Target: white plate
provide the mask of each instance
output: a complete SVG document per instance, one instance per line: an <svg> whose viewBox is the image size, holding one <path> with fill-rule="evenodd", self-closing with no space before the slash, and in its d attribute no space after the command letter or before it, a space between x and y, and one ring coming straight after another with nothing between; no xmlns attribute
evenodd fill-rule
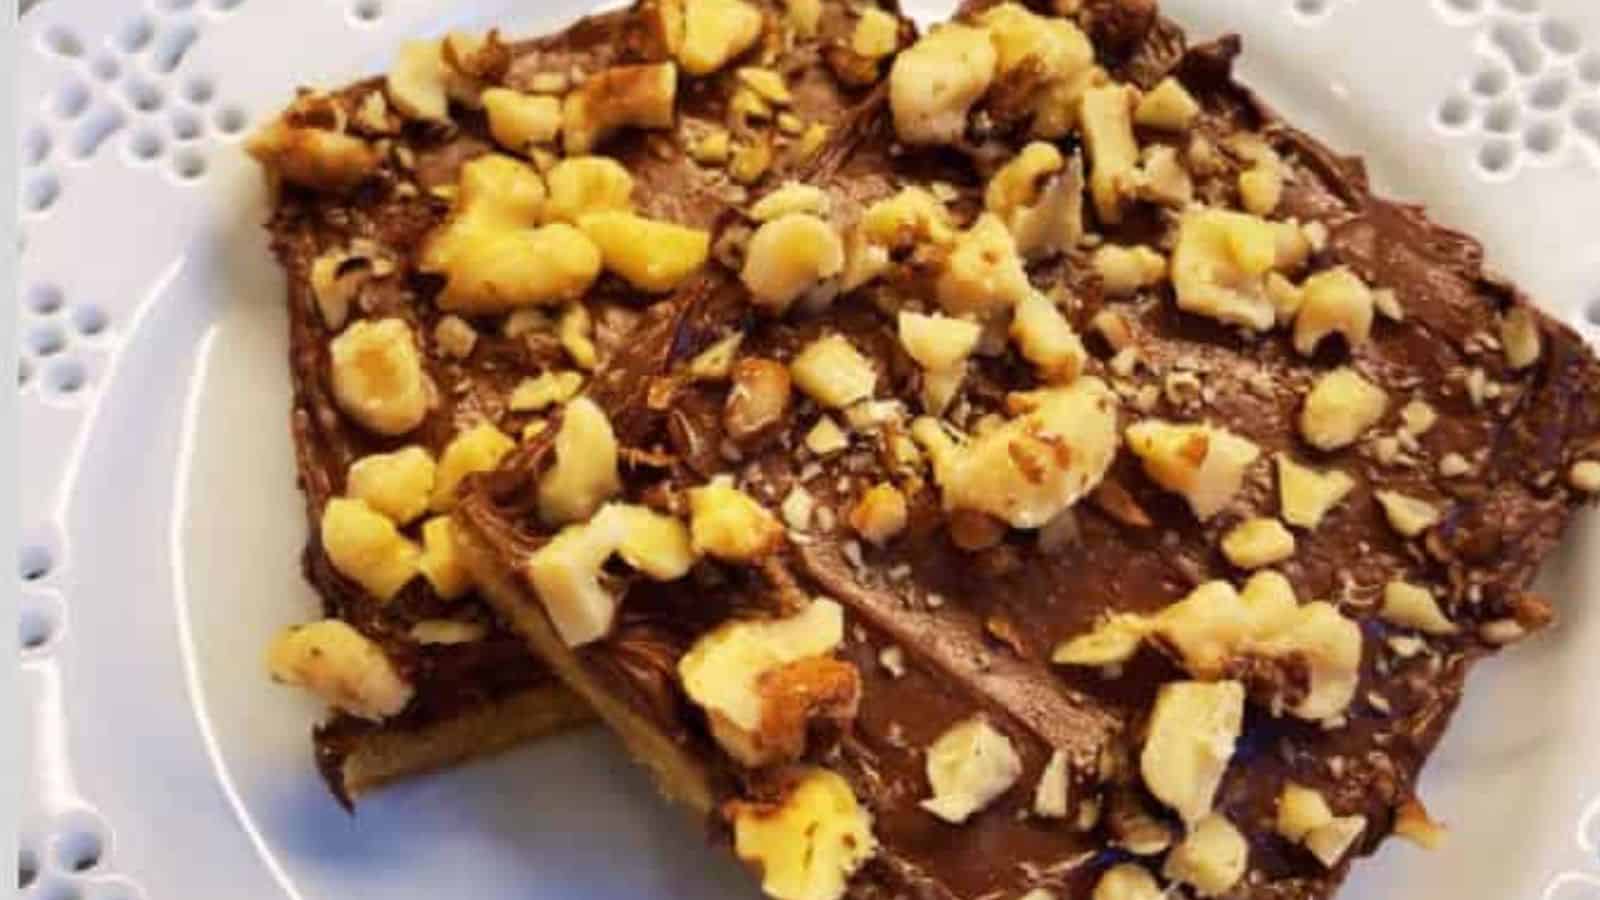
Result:
<svg viewBox="0 0 1600 900"><path fill-rule="evenodd" d="M313 772L305 735L315 706L264 681L260 649L277 626L311 616L317 603L297 574L302 521L285 424L288 407L282 281L264 249L259 178L238 150L238 134L307 79L326 84L382 69L398 38L459 25L553 26L583 10L585 1L452 3L441 0L157 0L141 11L126 3L50 0L23 21L20 82L24 249L22 256L22 626L28 804L19 867L35 898L302 897L748 897L754 888L654 793L600 732L567 737L380 794L349 819L331 803ZM1486 240L1492 261L1592 338L1600 327L1600 3L1573 0L1170 0L1168 10L1200 36L1232 27L1247 36L1244 76L1285 112L1337 146L1365 153L1380 184ZM1424 783L1432 810L1455 827L1449 848L1431 855L1393 844L1361 867L1345 896L1600 899L1599 614L1584 594L1600 580L1600 528L1583 521L1545 580L1566 611L1562 627L1485 667Z"/></svg>

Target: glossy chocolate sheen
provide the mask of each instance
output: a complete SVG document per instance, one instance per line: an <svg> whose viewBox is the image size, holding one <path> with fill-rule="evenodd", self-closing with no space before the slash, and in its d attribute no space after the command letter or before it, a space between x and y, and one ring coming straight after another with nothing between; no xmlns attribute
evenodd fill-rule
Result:
<svg viewBox="0 0 1600 900"><path fill-rule="evenodd" d="M1109 303L1082 254L1031 271L1036 287L1070 291L1080 333L1098 310L1113 305L1129 318L1148 371L1196 373L1205 389L1192 403L1165 395L1140 414L1124 405L1124 425L1145 415L1222 424L1260 445L1264 457L1227 513L1201 525L1179 499L1156 488L1124 452L1107 480L1126 501L1080 503L1076 539L1050 552L1021 532L975 554L952 545L931 490L914 495L909 530L881 551L851 539L844 513L867 486L898 477L877 445L861 441L811 472L799 445L817 413L802 403L782 433L729 463L721 418L727 386L685 382L672 373L732 327L748 332L741 354L785 359L815 335L840 331L876 360L880 396L915 402L914 369L871 291L840 299L825 316L773 320L752 315L733 273L714 270L652 318L591 389L633 454L626 495L657 499L730 469L772 509L799 478L840 523L831 533L798 537L756 570L704 564L679 584L628 583L615 633L578 651L585 673L710 767L722 798L762 797L773 773L744 771L729 763L676 683L676 661L701 633L732 616L792 609L797 595L826 594L847 607L846 641L839 655L857 665L864 686L858 716L841 734L813 735L806 759L842 773L871 813L881 850L851 884L853 897L1016 898L1043 886L1063 897L1087 897L1102 871L1131 855L1117 847L1117 816L1107 812L1090 831L1029 815L1034 786L1053 749L1072 758L1075 801L1098 791L1107 801L1165 817L1132 772L1156 688L1184 676L1162 653L1145 649L1115 677L1050 664L1055 644L1090 630L1105 613L1158 611L1209 579L1244 580L1216 548L1243 511L1277 510L1270 455L1281 450L1319 467L1337 466L1357 479L1355 490L1281 567L1302 602L1328 599L1361 624L1365 648L1360 689L1340 728L1273 716L1254 703L1215 806L1248 836L1250 872L1227 897L1313 900L1333 895L1354 856L1370 853L1390 830L1458 700L1471 665L1494 649L1478 639L1478 624L1507 619L1542 625L1549 607L1525 590L1583 499L1563 485L1573 458L1600 449L1600 364L1570 329L1536 315L1545 348L1537 364L1518 373L1481 340L1504 310L1528 300L1484 271L1477 243L1427 220L1420 210L1372 196L1360 161L1340 156L1280 120L1231 79L1236 38L1185 50L1181 32L1167 20L1134 18L1140 39L1102 39L1108 69L1145 87L1175 72L1206 107L1198 129L1215 140L1240 130L1262 134L1294 171L1280 214L1325 224L1331 237L1313 267L1343 264L1402 299L1404 322L1378 322L1371 341L1353 350L1329 342L1310 360L1295 353L1284 330L1251 337L1177 310L1168 287L1141 301ZM963 195L952 206L968 214L981 203L983 147L923 154L895 149L881 98L865 105L807 178L830 189L841 221L901 184L945 180ZM1392 409L1376 431L1392 434L1405 401L1425 398L1440 415L1406 465L1382 464L1366 446L1320 454L1300 444L1296 418L1313 378L1350 361L1389 392ZM947 825L918 806L929 795L923 750L949 726L979 712L1013 741L1025 768L1015 787L963 826ZM458 517L513 572L547 537L532 514L535 482L549 455L547 439L524 447L497 474L473 481ZM1349 857L1331 871L1274 833L1276 797L1289 779L1322 791L1338 815L1365 814L1370 826ZM1415 655L1395 653L1387 639L1403 634L1375 617L1384 583L1401 577L1434 587L1462 633L1425 639ZM1450 505L1448 517L1422 542L1402 541L1387 524L1373 496L1386 488ZM976 414L998 410L1007 392L1034 384L1017 359L979 358L966 391ZM1109 242L1132 243L1160 232L1152 211L1104 233ZM1463 384L1474 367L1504 391L1481 408ZM1229 159L1225 171L1199 184L1201 195L1232 195L1240 161ZM1442 479L1436 461L1456 451L1474 462L1471 478ZM888 647L903 651L907 671L897 677L879 661ZM1088 369L1110 380L1105 346Z"/></svg>
<svg viewBox="0 0 1600 900"><path fill-rule="evenodd" d="M441 314L431 302L441 281L410 269L425 236L446 219L450 204L431 190L455 185L462 164L494 149L482 114L455 108L455 128L408 124L394 137L381 172L349 197L330 196L283 184L270 223L273 249L287 273L291 316L292 426L310 533L303 560L304 573L324 599L325 615L346 620L381 644L417 692L402 715L376 725L339 714L315 732L320 767L336 794L347 800L338 772L354 743L375 732L420 731L518 691L555 684L555 679L476 597L446 601L419 577L387 604L377 602L332 567L317 536L325 503L342 493L348 465L366 455L419 444L438 455L460 429L488 420L514 436L532 417L507 411L506 399L523 377L569 366L556 339L546 332L505 338L496 319L479 320L475 351L464 362L439 353L431 335ZM370 239L399 263L393 276L370 281L352 307L352 316L398 316L412 325L439 400L419 429L396 439L377 436L352 423L336 408L329 379L328 343L335 336L319 315L310 283L311 267L322 253L346 248L353 239ZM720 170L694 164L684 150L694 137L724 122L729 102L739 83L732 66L709 78L679 77L678 128L670 132L623 131L594 151L616 159L634 176L636 210L644 216L708 228L730 204L742 202L749 193ZM515 89L539 72L598 71L608 66L665 60L648 1L632 9L586 18L558 34L512 45L512 62L503 83ZM827 48L840 43L850 22L843 4L828 2L818 37L776 50L772 66L785 74L793 96L790 109L805 122L832 123L862 89L841 83L824 57ZM597 320L595 339L603 360L618 351L653 298L643 297L607 275L586 299ZM458 646L420 646L406 636L413 623L430 618L477 618L491 626L487 639ZM362 97L383 85L374 79L340 90L328 98L352 121ZM804 162L793 142L777 153L768 184Z"/></svg>

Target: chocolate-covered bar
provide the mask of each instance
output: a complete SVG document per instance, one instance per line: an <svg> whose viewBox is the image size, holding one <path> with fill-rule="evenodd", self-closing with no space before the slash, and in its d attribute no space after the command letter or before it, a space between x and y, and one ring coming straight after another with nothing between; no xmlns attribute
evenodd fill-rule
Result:
<svg viewBox="0 0 1600 900"><path fill-rule="evenodd" d="M1539 563L1600 485L1600 366L1578 338L1484 268L1478 244L1370 191L1361 165L1286 124L1232 79L1237 38L1193 46L1147 2L1065 3L1049 8L975 3L898 54L886 86L855 109L796 184L772 185L719 224L713 261L651 317L546 430L469 485L454 515L468 563L493 604L655 773L664 791L703 816L779 900L849 897L1159 898L1324 898L1391 833L1431 846L1442 837L1414 790L1475 662L1549 624L1556 604L1528 590Z"/></svg>
<svg viewBox="0 0 1600 900"><path fill-rule="evenodd" d="M319 767L342 802L378 784L590 720L590 713L483 605L458 559L449 514L463 476L493 466L625 344L636 320L710 254L708 227L761 180L777 180L816 151L838 113L881 76L876 60L910 37L910 24L877 9L864 30L861 12L830 0L792 12L782 3L682 5L653 2L589 18L549 37L509 43L496 32L406 43L387 76L330 92L305 92L249 144L275 184L271 243L288 276L294 435L310 530L303 567L324 600L325 621L291 629L274 644L269 661L276 678L310 686L335 710L314 732ZM862 56L849 48L859 30L882 46ZM646 247L650 265L630 264L626 256Z"/></svg>

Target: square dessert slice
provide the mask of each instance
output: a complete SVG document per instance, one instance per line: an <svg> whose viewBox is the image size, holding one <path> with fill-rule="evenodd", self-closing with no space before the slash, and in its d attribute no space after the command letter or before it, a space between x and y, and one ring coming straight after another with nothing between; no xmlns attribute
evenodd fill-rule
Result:
<svg viewBox="0 0 1600 900"><path fill-rule="evenodd" d="M1528 587L1574 513L1600 489L1600 364L1576 336L1484 270L1478 244L1370 191L1362 169L1281 120L1231 78L1237 39L1193 47L1147 3L1071 4L1068 18L1007 3L974 5L897 55L886 90L851 116L799 185L767 192L719 231L719 257L603 368L548 432L470 482L455 514L465 558L491 601L657 775L667 793L707 816L779 900L855 897L1325 898L1390 833L1431 845L1442 835L1414 795L1418 776L1478 660L1548 624L1554 609Z"/></svg>
<svg viewBox="0 0 1600 900"><path fill-rule="evenodd" d="M315 689L336 711L314 734L319 764L335 794L345 801L375 784L486 752L588 719L590 713L483 606L458 558L450 512L464 476L496 465L617 351L647 309L700 267L710 253L709 226L755 184L775 183L820 148L831 122L881 75L880 61L911 36L910 24L892 13L833 1L801 4L661 0L590 18L547 38L508 44L496 33L407 43L386 77L328 93L307 92L250 143L278 187L269 230L289 283L295 440L311 532L304 558L306 574L324 598L326 621L287 630L270 653L274 676Z"/></svg>

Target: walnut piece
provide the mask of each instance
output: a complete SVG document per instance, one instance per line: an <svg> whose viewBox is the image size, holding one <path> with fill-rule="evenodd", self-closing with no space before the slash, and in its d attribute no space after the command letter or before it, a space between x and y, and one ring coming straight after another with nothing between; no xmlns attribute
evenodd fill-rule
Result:
<svg viewBox="0 0 1600 900"><path fill-rule="evenodd" d="M1171 132L1180 133L1187 131L1198 116L1201 110L1197 101L1177 79L1169 76L1160 82L1140 99L1135 111L1134 120L1140 126Z"/></svg>
<svg viewBox="0 0 1600 900"><path fill-rule="evenodd" d="M671 291L703 267L710 253L710 235L707 231L645 218L630 212L609 211L585 214L579 221L580 229L599 249L605 268L619 276L631 286L645 292L660 293Z"/></svg>
<svg viewBox="0 0 1600 900"><path fill-rule="evenodd" d="M470 357L477 344L478 334L475 328L463 318L450 313L440 318L434 328L434 341L436 346L444 355L460 360Z"/></svg>
<svg viewBox="0 0 1600 900"><path fill-rule="evenodd" d="M457 491L464 478L473 473L491 471L497 467L503 458L515 448L516 442L490 423L483 422L459 434L451 440L441 455L429 507L436 512L446 512L456 507Z"/></svg>
<svg viewBox="0 0 1600 900"><path fill-rule="evenodd" d="M664 129L673 127L677 82L677 67L671 63L614 66L590 76L580 87L567 95L563 102L563 143L567 155L585 155L616 130L626 127L649 129Z"/></svg>
<svg viewBox="0 0 1600 900"><path fill-rule="evenodd" d="M737 802L730 806L736 856L760 869L764 894L777 900L841 900L853 875L876 853L871 814L861 806L847 782L834 772L812 766L799 771L780 802L756 804Z"/></svg>
<svg viewBox="0 0 1600 900"><path fill-rule="evenodd" d="M1011 788L1022 773L1022 763L1009 738L991 725L980 715L954 725L937 738L927 751L926 773L934 795L920 804L925 810L951 824L962 824Z"/></svg>
<svg viewBox="0 0 1600 900"><path fill-rule="evenodd" d="M1114 225L1122 221L1124 204L1132 196L1139 162L1139 146L1133 130L1132 108L1135 94L1126 86L1114 85L1092 88L1083 94L1080 116L1091 169L1089 183L1091 195L1099 218L1103 223Z"/></svg>
<svg viewBox="0 0 1600 900"><path fill-rule="evenodd" d="M568 647L578 647L601 639L610 631L621 599L601 583L602 568L624 540L626 523L621 517L597 515L588 521L566 526L553 538L530 555L523 565L523 573L539 598L554 629Z"/></svg>
<svg viewBox="0 0 1600 900"><path fill-rule="evenodd" d="M1444 614L1432 592L1426 588L1400 580L1391 580L1385 587L1379 615L1385 621L1391 624L1433 635L1445 635L1457 633L1460 628Z"/></svg>
<svg viewBox="0 0 1600 900"><path fill-rule="evenodd" d="M756 500L736 487L729 476L719 476L706 485L689 490L692 543L696 552L734 563L751 563L776 550L784 535L783 527L773 515Z"/></svg>
<svg viewBox="0 0 1600 900"><path fill-rule="evenodd" d="M790 409L792 394L792 380L788 370L782 363L766 358L748 357L738 361L732 368L730 389L723 411L723 424L728 434L735 442L744 444L759 440L769 435L782 424Z"/></svg>
<svg viewBox="0 0 1600 900"><path fill-rule="evenodd" d="M355 461L348 470L345 485L345 496L364 501L371 508L403 526L413 521L427 510L435 482L436 470L434 457L422 446L410 446L388 453L373 454Z"/></svg>
<svg viewBox="0 0 1600 900"><path fill-rule="evenodd" d="M586 521L599 509L600 505L620 491L621 481L618 466L618 443L606 414L588 397L578 397L566 405L553 448L556 463L539 479L538 504L541 518L550 525Z"/></svg>
<svg viewBox="0 0 1600 900"><path fill-rule="evenodd" d="M503 88L491 88L483 92L481 100L487 116L490 133L496 143L509 151L526 154L535 146L551 144L559 134L562 123L562 102L556 97L528 94Z"/></svg>
<svg viewBox="0 0 1600 900"><path fill-rule="evenodd" d="M891 55L898 49L900 22L895 16L876 7L869 7L863 10L852 33L850 44L852 50L860 56L875 60Z"/></svg>
<svg viewBox="0 0 1600 900"><path fill-rule="evenodd" d="M872 396L877 382L878 375L873 363L842 335L831 334L816 339L802 349L790 364L790 371L796 386L805 394L824 408L842 409Z"/></svg>
<svg viewBox="0 0 1600 900"><path fill-rule="evenodd" d="M952 315L974 315L985 318L995 316L1011 308L1033 291L1013 236L998 216L985 212L971 228L959 236L950 252L936 286L936 296L942 308Z"/></svg>
<svg viewBox="0 0 1600 900"><path fill-rule="evenodd" d="M544 181L533 167L505 155L491 154L473 160L462 167L454 208L448 221L426 238L418 264L421 271L445 275L448 282L436 301L442 310L472 314L496 314L526 306L564 303L582 297L599 274L602 261L597 247L581 232L565 223L534 227L546 210Z"/></svg>
<svg viewBox="0 0 1600 900"><path fill-rule="evenodd" d="M1354 348L1364 344L1370 336L1374 315L1373 293L1368 286L1347 267L1341 266L1314 275L1301 286L1299 294L1300 301L1295 320L1294 344L1300 355L1311 356L1325 336L1335 333L1341 334L1349 347Z"/></svg>
<svg viewBox="0 0 1600 900"><path fill-rule="evenodd" d="M1127 429L1127 440L1130 447L1141 460L1145 471L1158 485L1184 497L1196 517L1204 522L1222 511L1240 490L1246 473L1259 457L1260 451L1255 444L1225 429L1211 425L1177 424L1153 419L1136 423Z"/></svg>
<svg viewBox="0 0 1600 900"><path fill-rule="evenodd" d="M555 405L561 405L572 399L583 388L584 376L576 371L551 371L535 377L522 379L513 390L507 402L508 409L513 412L537 412Z"/></svg>
<svg viewBox="0 0 1600 900"><path fill-rule="evenodd" d="M1035 290L1024 296L1016 307L1010 334L1024 358L1035 367L1041 380L1047 384L1071 383L1085 368L1088 356L1081 339L1056 304Z"/></svg>
<svg viewBox="0 0 1600 900"><path fill-rule="evenodd" d="M596 517L614 517L620 521L622 538L616 552L628 565L657 581L673 581L687 574L696 558L688 527L677 518L638 505L624 504L607 504Z"/></svg>
<svg viewBox="0 0 1600 900"><path fill-rule="evenodd" d="M424 523L422 530L423 550L418 560L418 569L441 598L447 600L459 598L473 588L473 581L460 554L452 520L447 516L435 516Z"/></svg>
<svg viewBox="0 0 1600 900"><path fill-rule="evenodd" d="M830 657L843 640L843 609L832 600L817 598L798 612L783 618L738 620L726 623L701 636L677 664L679 678L688 697L706 711L713 735L729 754L746 766L756 767L795 760L803 753L809 721L814 717L847 718L853 714L859 697L859 678L853 668ZM792 690L807 683L816 690L808 696Z"/></svg>
<svg viewBox="0 0 1600 900"><path fill-rule="evenodd" d="M428 382L413 333L404 320L395 317L374 321L363 320L353 323L330 343L330 379L335 401L341 410L369 431L386 436L398 436L412 431L422 423L430 406Z"/></svg>
<svg viewBox="0 0 1600 900"><path fill-rule="evenodd" d="M1377 491L1376 497L1391 527L1402 536L1409 538L1417 537L1439 522L1442 517L1441 511L1432 503L1394 491Z"/></svg>
<svg viewBox="0 0 1600 900"><path fill-rule="evenodd" d="M1220 896L1233 888L1242 878L1248 866L1249 846L1241 832L1224 815L1213 813L1200 820L1167 857L1162 873L1169 879L1189 885L1197 896L1207 898Z"/></svg>
<svg viewBox="0 0 1600 900"><path fill-rule="evenodd" d="M1092 262L1095 272L1100 276L1103 289L1108 297L1117 298L1129 296L1140 290L1160 284L1167 276L1167 260L1157 251L1146 246L1126 247L1108 244L1096 249Z"/></svg>
<svg viewBox="0 0 1600 900"><path fill-rule="evenodd" d="M1214 797L1242 729L1245 689L1238 681L1206 682L1182 681L1163 684L1157 695L1140 758L1140 773L1151 794L1175 811L1190 829L1210 815Z"/></svg>
<svg viewBox="0 0 1600 900"><path fill-rule="evenodd" d="M382 162L382 155L374 146L360 138L323 128L295 127L280 119L271 123L252 136L247 143L246 150L270 172L290 183L317 191L340 193L352 190L377 172Z"/></svg>
<svg viewBox="0 0 1600 900"><path fill-rule="evenodd" d="M761 35L763 20L760 9L743 0L672 0L682 5L682 31L676 42L669 39L669 47L684 71L696 76L705 76L717 72L754 45Z"/></svg>
<svg viewBox="0 0 1600 900"><path fill-rule="evenodd" d="M749 215L755 222L765 223L791 213L808 213L819 217L826 216L831 206L829 195L820 188L798 182L789 181L767 194L750 208Z"/></svg>
<svg viewBox="0 0 1600 900"><path fill-rule="evenodd" d="M351 715L373 721L380 721L398 714L408 705L414 693L413 687L405 681L379 645L341 620L330 619L287 629L274 640L266 656L270 675L279 682L306 687L329 704Z"/></svg>
<svg viewBox="0 0 1600 900"><path fill-rule="evenodd" d="M740 278L749 291L752 304L775 314L782 314L795 302L841 273L845 265L844 243L836 230L814 214L796 212L781 216L760 226L751 237Z"/></svg>
<svg viewBox="0 0 1600 900"><path fill-rule="evenodd" d="M1316 529L1328 513L1341 502L1354 488L1355 480L1339 469L1322 472L1300 464L1286 454L1278 454L1276 458L1281 516L1291 525L1308 530Z"/></svg>
<svg viewBox="0 0 1600 900"><path fill-rule="evenodd" d="M1245 521L1234 527L1223 537L1221 546L1225 556L1233 565L1246 569L1257 569L1283 562L1295 554L1295 537L1278 519L1257 517Z"/></svg>
<svg viewBox="0 0 1600 900"><path fill-rule="evenodd" d="M358 499L334 498L324 508L320 525L320 541L334 569L360 586L379 601L389 601L418 574L419 548L397 530L394 522Z"/></svg>
<svg viewBox="0 0 1600 900"><path fill-rule="evenodd" d="M867 541L881 547L905 530L908 522L908 508L905 496L893 484L883 483L875 486L865 493L851 510L848 519L852 528Z"/></svg>
<svg viewBox="0 0 1600 900"><path fill-rule="evenodd" d="M1282 271L1302 265L1310 250L1298 228L1242 213L1206 208L1184 213L1180 221L1178 242L1172 257L1172 278L1180 308L1228 324L1265 332L1277 325L1278 313L1267 290L1267 276L1275 270Z"/></svg>
<svg viewBox="0 0 1600 900"><path fill-rule="evenodd" d="M935 474L946 510L984 513L1017 528L1038 530L1099 485L1120 447L1117 430L1118 403L1114 394L1099 378L1082 377L1067 386L1049 388L1022 396L1028 411L963 444L953 444L932 419L914 422L913 435L934 458Z"/></svg>
<svg viewBox="0 0 1600 900"><path fill-rule="evenodd" d="M986 30L958 24L944 24L935 28L897 56L890 72L890 102L897 135L906 143L920 145L957 143L965 133L968 111L987 91L996 74L997 52Z"/></svg>
<svg viewBox="0 0 1600 900"><path fill-rule="evenodd" d="M1352 369L1343 367L1321 376L1307 396L1300 417L1301 436L1312 446L1325 451L1341 449L1354 443L1382 419L1388 408L1388 398L1385 392Z"/></svg>

